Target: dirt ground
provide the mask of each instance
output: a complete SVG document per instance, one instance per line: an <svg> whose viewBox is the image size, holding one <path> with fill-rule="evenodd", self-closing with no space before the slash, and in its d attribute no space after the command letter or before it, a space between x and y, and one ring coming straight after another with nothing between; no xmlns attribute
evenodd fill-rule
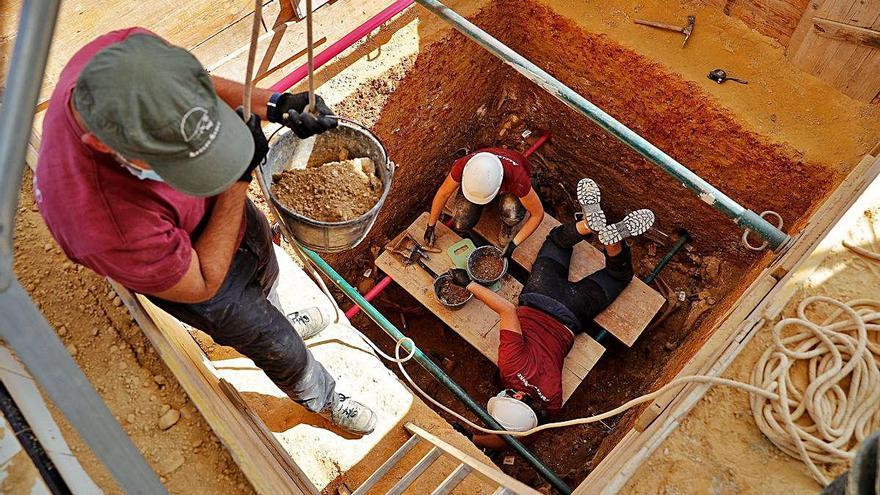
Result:
<svg viewBox="0 0 880 495"><path fill-rule="evenodd" d="M811 477L805 465L783 453L767 440L755 425L746 392L714 386L681 424L638 471L622 493L630 495L702 493L723 494L781 493L798 494L816 494L820 487ZM837 244L829 255L796 293L780 318L793 316L800 301L812 295L826 295L842 301L860 298L880 299L880 263L860 256ZM724 376L733 380L748 381L754 365L771 341L772 321L760 331L733 363ZM875 201L845 237L858 246L878 252L880 245L877 241L880 230L880 201ZM837 465L824 467L829 478L839 474L845 467Z"/></svg>
<svg viewBox="0 0 880 495"><path fill-rule="evenodd" d="M171 493L204 494L231 493L244 494L253 493L249 483L153 349L106 281L93 273L66 260L46 228L33 200L29 171L24 179L16 222L14 268L16 275L47 319L56 330L73 357L132 440ZM107 493L121 493L108 473L57 411L47 401L71 448L88 474ZM180 412L180 419L167 429L160 428L160 418L172 410Z"/></svg>

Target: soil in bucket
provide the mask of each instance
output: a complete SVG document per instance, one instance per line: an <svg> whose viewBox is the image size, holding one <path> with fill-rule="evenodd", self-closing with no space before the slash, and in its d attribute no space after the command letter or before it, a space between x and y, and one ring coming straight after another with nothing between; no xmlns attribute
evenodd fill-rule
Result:
<svg viewBox="0 0 880 495"><path fill-rule="evenodd" d="M464 303L471 295L467 289L454 284L449 278L441 280L438 291L441 301L449 305L458 305Z"/></svg>
<svg viewBox="0 0 880 495"><path fill-rule="evenodd" d="M501 276L504 269L504 260L494 252L487 252L475 260L474 259L473 272L474 276L482 280L496 280Z"/></svg>
<svg viewBox="0 0 880 495"><path fill-rule="evenodd" d="M289 170L273 175L272 194L289 209L314 220L329 222L339 222L355 219L370 210L380 199L383 189L381 179L376 175L375 165L370 158L356 158L330 162L321 165Z"/></svg>

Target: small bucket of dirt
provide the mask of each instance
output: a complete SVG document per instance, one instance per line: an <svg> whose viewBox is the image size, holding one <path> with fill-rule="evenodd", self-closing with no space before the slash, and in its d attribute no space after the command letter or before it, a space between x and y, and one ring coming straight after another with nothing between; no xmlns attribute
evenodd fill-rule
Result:
<svg viewBox="0 0 880 495"><path fill-rule="evenodd" d="M465 288L454 284L449 274L442 274L435 279L434 284L434 289L435 295L439 302L444 305L453 309L463 307L474 295Z"/></svg>
<svg viewBox="0 0 880 495"><path fill-rule="evenodd" d="M475 281L484 285L490 285L496 283L506 274L508 267L508 260L503 256L503 252L498 248L494 246L487 245L475 249L469 256L467 262L467 271L470 277Z"/></svg>
<svg viewBox="0 0 880 495"><path fill-rule="evenodd" d="M292 131L285 129L272 143L265 162L261 167L265 187L270 193L271 200L297 240L310 249L320 252L341 252L357 246L366 236L372 227L392 185L394 166L388 159L385 148L376 136L363 126L346 119L340 119L337 128L307 139L300 139Z"/></svg>

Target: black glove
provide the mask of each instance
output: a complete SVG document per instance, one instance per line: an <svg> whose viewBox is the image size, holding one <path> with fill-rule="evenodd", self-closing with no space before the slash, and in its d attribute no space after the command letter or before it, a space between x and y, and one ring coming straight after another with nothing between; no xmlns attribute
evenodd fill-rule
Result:
<svg viewBox="0 0 880 495"><path fill-rule="evenodd" d="M424 241L428 247L433 247L435 243L436 237L435 230L435 226L432 225L428 225L425 230L424 237Z"/></svg>
<svg viewBox="0 0 880 495"><path fill-rule="evenodd" d="M511 240L507 245L504 250L503 255L506 258L511 258L513 253L517 246L514 241Z"/></svg>
<svg viewBox="0 0 880 495"><path fill-rule="evenodd" d="M308 104L308 92L296 93L298 94L284 93L275 93L270 99L267 109L267 117L270 122L282 124L292 129L299 138L304 139L336 127L338 123L337 119L327 116L333 113L320 96L316 96L314 115L305 111Z"/></svg>
<svg viewBox="0 0 880 495"><path fill-rule="evenodd" d="M269 149L267 139L262 129L260 117L252 113L249 120L245 123L251 133L254 141L254 153L248 167L238 181L250 183L253 178L252 171L264 161ZM243 111L242 107L237 107L236 112L243 120Z"/></svg>
<svg viewBox="0 0 880 495"><path fill-rule="evenodd" d="M450 280L456 285L463 287L467 287L471 283L471 279L466 270L459 268L449 269Z"/></svg>

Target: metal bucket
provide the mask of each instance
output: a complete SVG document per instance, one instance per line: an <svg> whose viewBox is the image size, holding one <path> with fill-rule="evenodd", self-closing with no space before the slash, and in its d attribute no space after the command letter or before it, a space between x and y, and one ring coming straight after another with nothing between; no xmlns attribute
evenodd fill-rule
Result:
<svg viewBox="0 0 880 495"><path fill-rule="evenodd" d="M471 292L467 299L457 304L452 304L446 301L440 294L440 287L442 283L447 279L451 278L450 274L445 273L438 276L434 281L434 291L435 297L440 303L449 308L453 309L457 309L462 307L473 298L473 294Z"/></svg>
<svg viewBox="0 0 880 495"><path fill-rule="evenodd" d="M490 285L499 281L507 273L508 267L508 259L503 256L503 252L497 247L490 245L485 245L476 249L469 255L466 268L469 276L475 281L484 285ZM482 279L476 276L474 272L474 266L477 260L478 260L485 256L495 256L503 260L503 268L497 277L492 279Z"/></svg>
<svg viewBox="0 0 880 495"><path fill-rule="evenodd" d="M368 234L391 188L395 168L388 158L385 148L376 136L366 128L348 119L340 119L338 127L306 140L300 139L289 129L284 129L273 142L261 169L265 188L269 193L271 200L285 221L293 236L303 245L314 251L328 253L341 252L357 246ZM282 172L291 165L298 150L301 154L308 155L308 149L312 146L310 140L315 140L309 160L310 165L338 161L341 151L345 150L350 158L368 157L373 160L379 178L383 185L383 191L378 201L371 209L354 219L338 222L325 222L309 218L289 209L277 199L272 191L272 176Z"/></svg>

